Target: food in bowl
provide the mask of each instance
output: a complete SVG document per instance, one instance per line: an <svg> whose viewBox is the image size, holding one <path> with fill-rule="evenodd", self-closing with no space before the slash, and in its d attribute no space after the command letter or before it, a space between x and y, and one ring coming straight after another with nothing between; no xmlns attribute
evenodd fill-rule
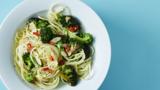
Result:
<svg viewBox="0 0 160 90"><path fill-rule="evenodd" d="M84 29L82 24L79 19L72 15L70 9L65 6L61 5L57 5L50 8L46 17L42 16L33 16L28 19L25 23L24 27L16 32L14 44L14 63L16 70L20 76L25 82L43 89L52 89L57 87L62 82L72 86L76 86L78 84L79 80L84 79L90 74L94 53L94 48L92 44L94 39L92 35L90 33L86 33Z"/></svg>

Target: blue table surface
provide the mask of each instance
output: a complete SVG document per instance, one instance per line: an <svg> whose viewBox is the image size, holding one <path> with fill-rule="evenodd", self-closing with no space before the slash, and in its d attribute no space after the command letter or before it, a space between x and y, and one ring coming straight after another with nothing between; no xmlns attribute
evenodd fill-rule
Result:
<svg viewBox="0 0 160 90"><path fill-rule="evenodd" d="M102 19L106 26L107 26L111 41L112 47L112 59L111 64L108 75L100 88L100 90L160 90L160 1L158 0L82 0L86 3L96 11L97 13ZM17 5L22 0L0 0L0 23L4 18L4 17L9 13L11 9ZM0 83L0 90L6 90L6 89L2 83L1 81Z"/></svg>

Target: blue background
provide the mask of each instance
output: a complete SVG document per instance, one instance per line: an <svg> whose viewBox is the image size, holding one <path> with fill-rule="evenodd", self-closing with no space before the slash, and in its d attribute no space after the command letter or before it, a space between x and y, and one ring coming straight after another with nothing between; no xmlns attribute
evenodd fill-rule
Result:
<svg viewBox="0 0 160 90"><path fill-rule="evenodd" d="M160 90L160 1L158 0L82 0L95 10L100 17L101 17L108 29L108 31L110 36L112 47L112 59L110 69L108 75L103 84L100 88L100 90ZM0 0L0 22L1 22L11 9L17 5L22 0ZM1 81L0 86L0 90L6 90L4 86Z"/></svg>

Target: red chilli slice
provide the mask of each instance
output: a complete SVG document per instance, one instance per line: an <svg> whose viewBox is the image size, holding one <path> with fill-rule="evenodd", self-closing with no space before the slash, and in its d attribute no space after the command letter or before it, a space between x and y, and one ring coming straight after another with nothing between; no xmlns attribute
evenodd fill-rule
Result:
<svg viewBox="0 0 160 90"><path fill-rule="evenodd" d="M40 36L40 32L36 31L38 32L33 32L34 35L39 36Z"/></svg>
<svg viewBox="0 0 160 90"><path fill-rule="evenodd" d="M58 59L58 64L60 65L64 65L65 63L66 62L62 59L61 55Z"/></svg>
<svg viewBox="0 0 160 90"><path fill-rule="evenodd" d="M50 67L45 67L41 69L46 72L52 73L54 70L49 68Z"/></svg>
<svg viewBox="0 0 160 90"><path fill-rule="evenodd" d="M27 46L27 50L30 51L31 51L31 50L33 47L31 43L28 43Z"/></svg>
<svg viewBox="0 0 160 90"><path fill-rule="evenodd" d="M52 56L49 57L51 61L54 61L54 57Z"/></svg>
<svg viewBox="0 0 160 90"><path fill-rule="evenodd" d="M70 26L68 27L69 31L74 32L76 32L79 28L79 26L75 25L77 26Z"/></svg>
<svg viewBox="0 0 160 90"><path fill-rule="evenodd" d="M47 67L45 67L41 70L46 71L51 70Z"/></svg>

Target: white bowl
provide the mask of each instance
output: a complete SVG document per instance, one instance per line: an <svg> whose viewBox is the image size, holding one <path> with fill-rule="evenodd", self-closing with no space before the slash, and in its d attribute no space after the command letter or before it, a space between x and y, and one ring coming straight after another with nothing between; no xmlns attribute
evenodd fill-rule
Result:
<svg viewBox="0 0 160 90"><path fill-rule="evenodd" d="M84 80L80 82L77 86L73 87L66 85L63 86L57 89L64 90L97 90L100 86L104 80L107 74L109 68L111 55L111 49L109 37L106 29L102 21L92 9L82 2L77 0L25 0L13 9L5 19L1 25L0 30L0 42L1 40L0 47L0 58L1 56L0 63L0 75L1 79L5 85L9 90L30 90L31 88L26 85L17 74L14 68L12 54L12 47L14 35L17 29L22 23L25 20L32 15L41 11L49 10L47 9L53 4L64 4L68 6L71 10L73 15L74 15L79 18L83 25L86 31L90 33L94 36L95 40L94 46L96 51L95 56L93 63L93 68L94 74L92 78L88 80Z"/></svg>

